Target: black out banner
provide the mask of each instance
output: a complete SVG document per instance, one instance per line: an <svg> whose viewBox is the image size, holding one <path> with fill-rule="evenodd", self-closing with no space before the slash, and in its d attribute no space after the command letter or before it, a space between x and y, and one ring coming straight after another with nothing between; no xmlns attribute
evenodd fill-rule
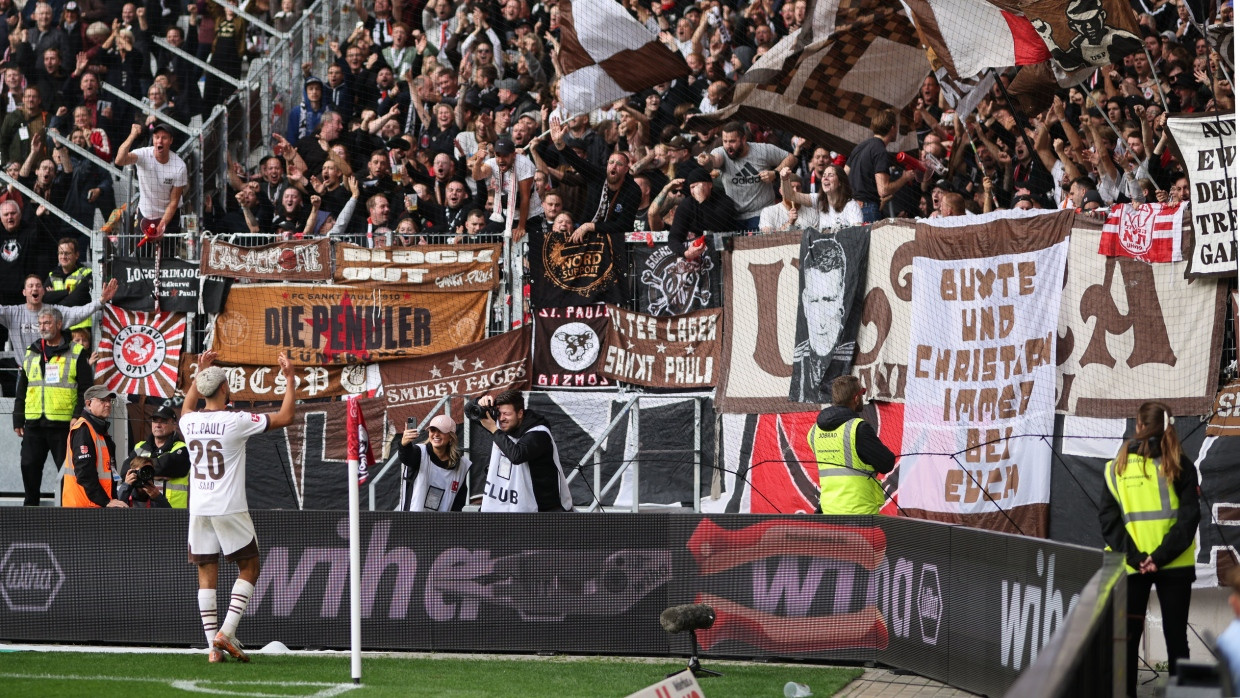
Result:
<svg viewBox="0 0 1240 698"><path fill-rule="evenodd" d="M638 245L630 247L633 259L632 282L639 312L657 316L683 315L696 310L720 307L721 265L717 251L708 248L697 260L689 261L676 254L665 244L654 246Z"/></svg>
<svg viewBox="0 0 1240 698"><path fill-rule="evenodd" d="M591 389L615 384L600 373L610 322L605 305L559 307L535 310L532 383L533 389L559 389L580 388Z"/></svg>
<svg viewBox="0 0 1240 698"><path fill-rule="evenodd" d="M119 286L113 300L113 304L130 311L149 311L155 309L154 294L155 260L118 257L112 261L112 276L117 279ZM200 273L197 264L165 258L160 261L159 279L160 283L160 311L186 313L198 311Z"/></svg>
<svg viewBox="0 0 1240 698"><path fill-rule="evenodd" d="M532 303L535 308L552 308L608 302L618 304L623 303L625 289L622 283L627 273L627 251L624 233L609 235L588 234L581 242L572 242L572 230L558 232L554 230L546 233L530 233L529 258Z"/></svg>
<svg viewBox="0 0 1240 698"><path fill-rule="evenodd" d="M688 653L688 637L664 633L657 619L668 606L693 602L713 605L716 622L696 634L704 657L872 661L908 669L978 694L1001 695L1061 628L1105 556L1098 550L906 518L736 515L618 516L577 514L451 514L362 512L360 526L362 643L366 649L533 653L548 652L659 655ZM6 640L69 643L111 643L204 646L194 568L185 563L186 512L170 510L62 510L0 506L0 623ZM262 570L237 635L256 648L276 639L293 648L347 648L349 641L347 513L339 511L254 511L253 516L262 553ZM226 563L218 592L226 596L236 569ZM141 599L141 612L158 623L136 618L134 599Z"/></svg>
<svg viewBox="0 0 1240 698"><path fill-rule="evenodd" d="M869 228L852 227L825 234L812 230L805 230L800 249L800 298L789 397L793 402L831 403L830 382L836 377L850 373L856 350L856 338L863 308L870 235Z"/></svg>

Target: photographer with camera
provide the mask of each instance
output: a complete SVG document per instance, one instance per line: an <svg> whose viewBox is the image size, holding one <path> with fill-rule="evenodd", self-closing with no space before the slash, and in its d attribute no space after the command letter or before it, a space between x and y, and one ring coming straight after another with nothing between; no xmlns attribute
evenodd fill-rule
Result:
<svg viewBox="0 0 1240 698"><path fill-rule="evenodd" d="M525 410L522 393L518 390L507 390L494 397L488 395L465 405L465 415L493 434L493 443L481 508L482 512L572 511L572 498L559 460L558 449L544 417L535 412Z"/></svg>
<svg viewBox="0 0 1240 698"><path fill-rule="evenodd" d="M139 458L147 459L152 465L157 487L171 508L187 509L190 461L188 449L178 433L176 413L172 405L162 405L151 418L150 438L136 443L131 450L122 470L126 475L136 468L134 461ZM125 483L118 486L118 492L124 491Z"/></svg>
<svg viewBox="0 0 1240 698"><path fill-rule="evenodd" d="M132 508L173 508L157 482L155 476L155 467L151 458L142 456L136 456L129 459L123 481L117 485L117 498Z"/></svg>
<svg viewBox="0 0 1240 698"><path fill-rule="evenodd" d="M437 512L462 511L467 499L467 479L472 463L468 454L463 454L458 444L455 421L449 416L441 414L432 419L428 427L428 436L426 442L419 444L414 443L419 435L416 418L410 417L401 438L399 453L403 468L400 497L396 511L433 511Z"/></svg>

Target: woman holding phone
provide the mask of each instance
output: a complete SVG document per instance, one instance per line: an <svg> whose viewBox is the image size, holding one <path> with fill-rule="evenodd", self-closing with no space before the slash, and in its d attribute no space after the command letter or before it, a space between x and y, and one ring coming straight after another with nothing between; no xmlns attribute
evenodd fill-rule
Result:
<svg viewBox="0 0 1240 698"><path fill-rule="evenodd" d="M458 444L455 421L449 415L441 414L432 419L428 427L428 437L424 443L414 443L419 435L416 418L410 417L402 435L399 453L403 467L400 498L396 511L430 511L439 512L462 511L467 499L467 481L471 464L469 456L463 453Z"/></svg>

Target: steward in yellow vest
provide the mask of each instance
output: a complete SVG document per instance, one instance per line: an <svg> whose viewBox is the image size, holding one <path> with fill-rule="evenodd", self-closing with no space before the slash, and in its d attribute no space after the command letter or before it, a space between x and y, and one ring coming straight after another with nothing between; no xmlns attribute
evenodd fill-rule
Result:
<svg viewBox="0 0 1240 698"><path fill-rule="evenodd" d="M169 405L163 405L154 413L151 423L151 437L135 444L126 460L122 473L127 473L135 456L151 459L156 481L161 486L171 508L187 508L190 461L188 450L177 431L177 421L174 409Z"/></svg>
<svg viewBox="0 0 1240 698"><path fill-rule="evenodd" d="M74 419L67 440L67 451L64 463L65 468L62 493L62 506L79 508L126 507L124 503L114 498L112 480L115 446L108 431L110 414L116 394L103 386L93 386L85 392L85 407L81 417Z"/></svg>
<svg viewBox="0 0 1240 698"><path fill-rule="evenodd" d="M1175 673L1178 660L1188 657L1187 622L1195 570L1195 536L1201 518L1198 489L1198 473L1193 463L1183 452L1166 405L1150 402L1143 404L1137 413L1135 438L1122 446L1115 460L1107 462L1104 472L1105 486L1099 500L1099 520L1108 549L1124 554L1128 569L1128 626L1127 695L1136 695L1137 660L1151 588L1157 587L1171 672Z"/></svg>
<svg viewBox="0 0 1240 698"><path fill-rule="evenodd" d="M833 405L822 410L807 436L808 443L814 451L818 465L820 489L820 511L825 514L877 514L885 500L884 490L875 475L891 473L895 464L895 456L879 439L873 428L860 417L864 392L856 376L840 376L831 383Z"/></svg>
<svg viewBox="0 0 1240 698"><path fill-rule="evenodd" d="M44 302L66 306L85 306L91 304L92 278L92 271L89 267L79 264L80 255L77 239L66 237L59 240L57 249L59 265L48 274L46 285L48 289L44 296ZM92 327L92 318L89 317L71 326L70 329L84 329Z"/></svg>

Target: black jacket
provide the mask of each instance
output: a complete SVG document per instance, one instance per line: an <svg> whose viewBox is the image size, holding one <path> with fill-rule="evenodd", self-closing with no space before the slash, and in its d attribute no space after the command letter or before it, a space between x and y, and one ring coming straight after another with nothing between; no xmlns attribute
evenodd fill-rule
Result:
<svg viewBox="0 0 1240 698"><path fill-rule="evenodd" d="M1179 503L1175 522L1154 551L1141 551L1127 530L1123 518L1123 509L1104 482L1099 504L1099 518L1104 539L1112 551L1123 553L1128 564L1136 570L1147 556L1161 569L1189 548L1193 543L1201 516L1198 491L1199 477L1194 464L1182 451L1180 455L1181 475L1173 484ZM1157 441L1151 441L1149 452L1151 458L1161 458L1161 447ZM1131 454L1136 454L1140 442L1130 441L1128 449Z"/></svg>
<svg viewBox="0 0 1240 698"><path fill-rule="evenodd" d="M857 429L855 446L857 453L865 464L870 466L879 473L886 474L893 470L895 463L895 456L879 438L871 425L863 420ZM860 414L846 407L834 405L825 408L819 413L816 422L819 429L825 431L835 430L849 420L860 418Z"/></svg>
<svg viewBox="0 0 1240 698"><path fill-rule="evenodd" d="M135 456L141 455L151 459L155 476L160 478L177 479L188 475L191 466L188 448L184 445L184 438L178 432L174 432L163 447L159 446L151 436L134 445L119 472L124 473L130 469L130 463Z"/></svg>
<svg viewBox="0 0 1240 698"><path fill-rule="evenodd" d="M13 414L13 425L15 429L30 426L59 427L63 428L69 426L68 422L49 420L45 417L40 417L32 424L28 424L25 417L25 401L28 379L24 370L19 370ZM86 390L94 383L94 373L89 361L89 353L84 351L79 354L76 371L77 389L77 397L73 413L73 417L82 416ZM62 335L61 344L44 347L42 339L31 344L28 350L37 353L43 353L44 359L41 363L46 364L46 358L56 356L68 352L73 345L67 330ZM17 359L24 362L24 354Z"/></svg>
<svg viewBox="0 0 1240 698"><path fill-rule="evenodd" d="M706 202L700 204L692 195L688 195L678 204L668 236L668 245L676 255L683 256L687 248L690 232L696 237L706 232L729 232L737 230L736 203L722 191L721 187L715 186Z"/></svg>
<svg viewBox="0 0 1240 698"><path fill-rule="evenodd" d="M83 425L71 430L69 436L69 453L73 460L74 473L78 483L88 498L95 504L105 508L111 499L100 485L97 470L97 456L94 442L88 429ZM104 438L110 455L113 471L117 469L115 444L108 430L110 423L87 412L82 415L94 428L97 433Z"/></svg>
<svg viewBox="0 0 1240 698"><path fill-rule="evenodd" d="M522 420L515 433L510 434L498 429L493 433L493 442L515 467L525 463L529 469L538 511L565 511L560 503L559 482L561 474L554 460L554 445L552 437L547 431L529 431L538 426L547 426L546 420L536 412L526 409L523 413Z"/></svg>

